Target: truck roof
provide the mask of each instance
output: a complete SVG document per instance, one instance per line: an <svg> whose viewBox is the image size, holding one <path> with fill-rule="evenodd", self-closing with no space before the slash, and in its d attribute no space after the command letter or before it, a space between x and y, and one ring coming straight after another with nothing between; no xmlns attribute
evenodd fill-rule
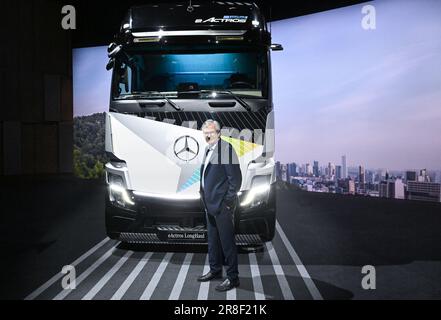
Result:
<svg viewBox="0 0 441 320"><path fill-rule="evenodd" d="M127 32L129 29L131 33L163 30L164 31L195 30L242 30L259 29L266 32L266 24L264 18L256 4L249 2L211 1L213 2L192 3L192 10L188 10L189 2L157 4L134 6L129 9L121 25L120 33Z"/></svg>

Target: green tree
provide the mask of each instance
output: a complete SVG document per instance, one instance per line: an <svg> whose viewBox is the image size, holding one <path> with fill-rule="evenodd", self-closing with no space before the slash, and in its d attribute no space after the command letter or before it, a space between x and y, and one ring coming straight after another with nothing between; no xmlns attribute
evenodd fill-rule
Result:
<svg viewBox="0 0 441 320"><path fill-rule="evenodd" d="M104 150L105 124L105 113L98 113L87 116L74 117L74 174L78 177L88 179L102 179L105 174L104 165L108 160Z"/></svg>

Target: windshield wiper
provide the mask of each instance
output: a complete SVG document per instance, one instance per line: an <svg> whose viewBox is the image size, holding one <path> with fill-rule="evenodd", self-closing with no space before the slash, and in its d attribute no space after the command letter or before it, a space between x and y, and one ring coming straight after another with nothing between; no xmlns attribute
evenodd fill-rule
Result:
<svg viewBox="0 0 441 320"><path fill-rule="evenodd" d="M248 111L252 111L252 109L247 102L246 102L240 97L232 92L233 91L227 90L218 91L216 90L201 90L201 93L208 93L225 94L229 95L232 97Z"/></svg>
<svg viewBox="0 0 441 320"><path fill-rule="evenodd" d="M163 98L178 111L182 111L183 109L176 104L167 97L168 96L163 95Z"/></svg>
<svg viewBox="0 0 441 320"><path fill-rule="evenodd" d="M134 98L145 98L150 99L155 98L151 96L155 94L162 96L160 97L165 100L174 108L178 111L180 111L184 110L175 103L168 98L165 94L158 91L149 91L147 92L136 92L133 94L127 95Z"/></svg>

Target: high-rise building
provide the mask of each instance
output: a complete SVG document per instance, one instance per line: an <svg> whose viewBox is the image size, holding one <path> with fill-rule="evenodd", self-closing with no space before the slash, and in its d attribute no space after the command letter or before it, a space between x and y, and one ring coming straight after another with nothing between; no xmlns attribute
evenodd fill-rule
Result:
<svg viewBox="0 0 441 320"><path fill-rule="evenodd" d="M394 183L394 195L395 199L405 199L405 186L402 180L403 179L396 179Z"/></svg>
<svg viewBox="0 0 441 320"><path fill-rule="evenodd" d="M297 167L296 163L289 163L287 166L287 173L288 181L290 181L290 177L296 177L297 175Z"/></svg>
<svg viewBox="0 0 441 320"><path fill-rule="evenodd" d="M355 194L355 181L350 179L348 181L348 190L349 194Z"/></svg>
<svg viewBox="0 0 441 320"><path fill-rule="evenodd" d="M359 172L358 174L360 187L361 187L365 184L366 180L365 179L365 171L364 166L359 166Z"/></svg>
<svg viewBox="0 0 441 320"><path fill-rule="evenodd" d="M282 164L281 167L281 179L284 181L289 181L289 177L287 175L287 166L286 164Z"/></svg>
<svg viewBox="0 0 441 320"><path fill-rule="evenodd" d="M387 170L383 169L378 169L377 172L378 181L381 181L385 179L387 172Z"/></svg>
<svg viewBox="0 0 441 320"><path fill-rule="evenodd" d="M313 169L312 167L308 162L305 166L305 171L307 176L309 176L313 175Z"/></svg>
<svg viewBox="0 0 441 320"><path fill-rule="evenodd" d="M343 155L342 158L342 178L345 179L348 177L347 165L346 160L346 155Z"/></svg>
<svg viewBox="0 0 441 320"><path fill-rule="evenodd" d="M375 182L375 173L372 171L368 170L366 173L366 182L370 184L374 184Z"/></svg>
<svg viewBox="0 0 441 320"><path fill-rule="evenodd" d="M407 185L407 198L410 200L417 200L426 201L441 202L441 184L437 183L425 182L413 181L409 181Z"/></svg>
<svg viewBox="0 0 441 320"><path fill-rule="evenodd" d="M380 182L382 180L381 173L382 172L377 171L374 175L374 182Z"/></svg>
<svg viewBox="0 0 441 320"><path fill-rule="evenodd" d="M393 179L389 179L387 182L387 198L395 198L395 181Z"/></svg>
<svg viewBox="0 0 441 320"><path fill-rule="evenodd" d="M281 180L282 179L281 176L281 163L278 161L277 160L275 164L276 178L277 180Z"/></svg>
<svg viewBox="0 0 441 320"><path fill-rule="evenodd" d="M320 166L320 172L319 170L320 175L325 176L327 175L327 167L325 166Z"/></svg>
<svg viewBox="0 0 441 320"><path fill-rule="evenodd" d="M428 174L426 169L421 169L417 181L420 182L431 182L430 177Z"/></svg>
<svg viewBox="0 0 441 320"><path fill-rule="evenodd" d="M313 174L315 177L319 177L319 163L318 161L314 161L313 168Z"/></svg>
<svg viewBox="0 0 441 320"><path fill-rule="evenodd" d="M333 163L329 162L328 164L327 173L328 178L332 180L335 179L335 165Z"/></svg>
<svg viewBox="0 0 441 320"><path fill-rule="evenodd" d="M335 175L337 180L342 179L342 166L338 165L335 168L335 173L336 173Z"/></svg>
<svg viewBox="0 0 441 320"><path fill-rule="evenodd" d="M379 186L379 197L382 197L387 198L388 196L388 182L383 180L384 181L380 181Z"/></svg>
<svg viewBox="0 0 441 320"><path fill-rule="evenodd" d="M302 164L300 170L300 174L301 176L305 176L306 174L306 164Z"/></svg>
<svg viewBox="0 0 441 320"><path fill-rule="evenodd" d="M392 178L390 179L381 181L378 186L379 196L381 197L399 199L405 199L405 185L402 180L403 179L397 178L398 179Z"/></svg>
<svg viewBox="0 0 441 320"><path fill-rule="evenodd" d="M411 181L417 181L417 175L415 171L407 171L406 170L405 175L406 182Z"/></svg>
<svg viewBox="0 0 441 320"><path fill-rule="evenodd" d="M297 165L296 163L292 163L291 171L293 175L293 176L297 176L298 174L297 169Z"/></svg>

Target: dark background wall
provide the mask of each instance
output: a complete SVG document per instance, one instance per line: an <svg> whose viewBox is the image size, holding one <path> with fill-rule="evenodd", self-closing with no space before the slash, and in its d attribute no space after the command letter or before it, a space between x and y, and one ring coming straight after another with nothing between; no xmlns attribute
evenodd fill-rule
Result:
<svg viewBox="0 0 441 320"><path fill-rule="evenodd" d="M0 32L0 95L1 99L0 126L0 175L42 174L67 173L72 172L72 125L73 103L72 93L71 32L63 30L60 25L61 3L47 0L32 1L16 0L1 0L2 14Z"/></svg>
<svg viewBox="0 0 441 320"><path fill-rule="evenodd" d="M72 64L72 48L105 45L111 42L123 16L129 7L136 4L166 2L170 1L138 1L74 0L70 1L54 0L1 0L0 5L2 16L0 20L0 107L0 175L31 175L72 173L73 123ZM362 2L363 1L330 1L314 0L301 3L286 1L256 1L268 19L276 20L293 17ZM61 27L61 8L68 4L75 5L77 20L77 29L65 31Z"/></svg>

